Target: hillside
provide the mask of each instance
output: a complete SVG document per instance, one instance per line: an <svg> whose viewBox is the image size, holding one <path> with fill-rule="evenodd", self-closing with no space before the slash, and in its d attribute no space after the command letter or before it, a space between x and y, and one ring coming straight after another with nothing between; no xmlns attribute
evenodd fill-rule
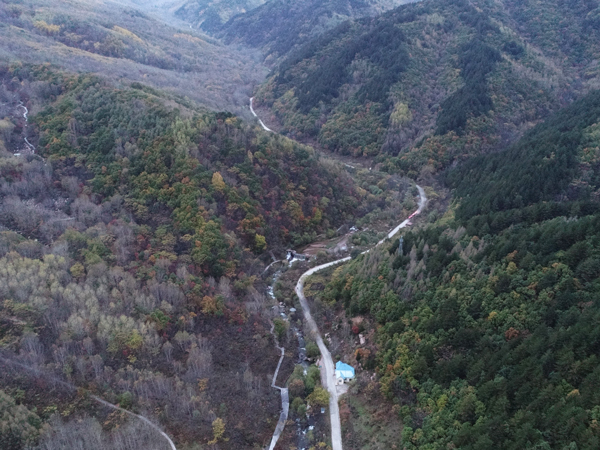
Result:
<svg viewBox="0 0 600 450"><path fill-rule="evenodd" d="M323 160L310 148L250 126L228 113L211 113L172 101L170 96L134 82L129 88L92 75L73 76L48 67L17 64L0 68L0 138L0 356L2 387L2 414L10 408L30 421L31 427L14 428L14 435L0 430L1 448L22 449L43 434L46 448L72 448L76 439L132 440L130 446L113 448L146 448L136 427L119 429L128 423L123 416L98 407L88 396L89 392L155 419L181 444L218 440L221 449L250 448L267 443L273 430L272 419L278 417L279 401L269 382L278 359L269 326L271 300L266 298L261 273L269 250L280 251L288 246L314 240L317 234L335 228L376 206L378 197L359 188L340 166ZM282 368L284 378L293 370L289 361ZM52 434L43 432L52 417ZM34 111L25 122L24 110Z"/></svg>
<svg viewBox="0 0 600 450"><path fill-rule="evenodd" d="M600 398L596 389L600 367L597 359L600 280L600 91L594 91L525 135L517 144L488 158L475 158L463 167L450 171L448 179L458 207L436 222L405 234L402 252L398 252L398 240L385 249L362 256L333 272L330 283L318 294L319 302L334 310L342 308L354 324L360 317L362 334L373 337L366 345L352 346L347 358L357 366L378 371L380 391L393 403L404 424L400 445L404 448L518 449L527 448L596 448L600 443L597 424ZM351 420L347 425L350 435L358 422Z"/></svg>
<svg viewBox="0 0 600 450"><path fill-rule="evenodd" d="M594 2L547 2L525 6L508 1L496 2L484 0L472 2L457 0L447 2L427 1L403 6L377 17L344 23L308 43L285 59L257 94L257 104L269 107L285 133L298 139L315 139L326 149L352 155L387 155L388 170L416 177L426 165L428 171L437 171L459 160L507 146L533 125L599 82L598 56L600 52Z"/></svg>
<svg viewBox="0 0 600 450"><path fill-rule="evenodd" d="M311 0L294 1L290 0L276 0L267 2L261 6L245 14L241 14L234 17L222 26L216 34L228 43L240 43L251 47L260 48L271 64L282 58L312 39L333 28L344 21L367 16L375 16L396 6L410 2L411 0Z"/></svg>
<svg viewBox="0 0 600 450"><path fill-rule="evenodd" d="M476 216L495 215L510 216L509 212L541 203L558 205L573 202L595 202L600 200L600 187L598 151L600 129L597 122L600 115L600 91L594 91L580 101L561 111L523 136L519 142L504 152L475 158L448 173L447 180L454 189L457 196L464 199L457 210L457 218L464 220L471 219Z"/></svg>
<svg viewBox="0 0 600 450"><path fill-rule="evenodd" d="M0 1L0 38L3 44L0 50L0 59L38 64L48 63L75 73L96 73L114 80L126 82L138 81L170 92L182 98L186 97L213 109L238 110L245 105L255 85L263 80L265 70L246 52L242 54L228 48L216 41L192 30L173 27L134 8L106 0L91 2L75 0L52 2L38 0Z"/></svg>

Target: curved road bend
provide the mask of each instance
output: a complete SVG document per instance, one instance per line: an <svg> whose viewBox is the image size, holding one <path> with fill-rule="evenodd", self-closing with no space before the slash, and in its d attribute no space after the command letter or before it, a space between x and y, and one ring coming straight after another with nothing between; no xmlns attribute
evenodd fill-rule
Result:
<svg viewBox="0 0 600 450"><path fill-rule="evenodd" d="M162 436L163 436L168 443L171 450L177 450L176 446L169 436L164 432L155 424L147 418L110 403L95 395L90 394L90 398L103 405L113 409L118 410L139 419L154 429ZM17 366L29 371L37 373L39 376L39 371L25 364L11 360L13 359L3 357L0 353L0 361L4 362L8 364ZM45 374L45 378L66 387L71 391L79 389L75 385L65 382L50 375Z"/></svg>
<svg viewBox="0 0 600 450"><path fill-rule="evenodd" d="M322 356L323 366L325 372L324 377L330 397L329 407L330 412L331 432L332 446L333 450L342 450L341 422L339 412L338 397L336 387L336 381L333 361L330 353L324 343L320 334L316 323L312 317L308 303L303 292L305 280L314 273L338 264L349 261L352 257L347 257L315 267L302 274L296 285L295 291L299 299L307 322L315 338ZM427 198L422 187L416 185L420 196L418 209L411 216L420 214L426 206ZM405 227L409 224L410 219L406 219L389 233L386 238L391 238L401 229ZM374 248L382 244L385 239L376 244ZM361 253L363 254L368 253L371 249Z"/></svg>

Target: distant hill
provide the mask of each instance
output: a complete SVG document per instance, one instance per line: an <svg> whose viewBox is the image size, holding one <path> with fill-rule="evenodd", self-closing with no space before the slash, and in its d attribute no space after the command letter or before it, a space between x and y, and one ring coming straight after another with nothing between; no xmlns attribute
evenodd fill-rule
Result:
<svg viewBox="0 0 600 450"><path fill-rule="evenodd" d="M182 97L186 96L206 106L218 109L246 106L248 96L256 84L263 80L265 72L250 55L235 52L211 38L189 29L183 30L170 26L134 8L108 1L87 2L75 0L70 3L35 0L11 1L0 2L0 60L19 61L26 63L49 63L73 72L95 72L116 80L137 81L167 90Z"/></svg>
<svg viewBox="0 0 600 450"><path fill-rule="evenodd" d="M389 155L390 169L416 177L424 166L435 171L467 157L505 147L538 121L590 88L600 85L600 68L597 61L600 54L600 28L596 26L598 11L597 2L578 1L533 3L527 6L506 0L500 2L455 0L445 2L427 0L422 2L403 6L377 17L346 22L314 39L287 57L257 95L257 102L271 108L275 119L281 122L284 132L299 139L316 138L322 146L340 153L358 155Z"/></svg>
<svg viewBox="0 0 600 450"><path fill-rule="evenodd" d="M180 18L189 22L203 30L209 32L216 32L231 18L236 15L245 13L265 3L265 0L188 0L175 11L175 15Z"/></svg>
<svg viewBox="0 0 600 450"><path fill-rule="evenodd" d="M373 16L402 4L408 3L413 0L302 0L298 1L290 0L272 0L245 14L237 15L230 20L216 33L228 43L240 43L259 48L272 60L283 57L296 48L346 20L369 16Z"/></svg>

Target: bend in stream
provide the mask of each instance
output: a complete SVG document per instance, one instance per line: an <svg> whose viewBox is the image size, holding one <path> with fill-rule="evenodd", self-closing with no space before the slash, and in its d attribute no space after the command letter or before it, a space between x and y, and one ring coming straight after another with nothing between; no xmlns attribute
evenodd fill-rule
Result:
<svg viewBox="0 0 600 450"><path fill-rule="evenodd" d="M24 141L27 147L26 149L32 153L35 154L35 146L29 142L27 138L28 120L28 112L29 114L28 108L24 105L22 101L19 101L19 103L18 107L22 108L23 110L23 117L25 121L25 125L23 129L24 139ZM20 152L15 155L20 155Z"/></svg>

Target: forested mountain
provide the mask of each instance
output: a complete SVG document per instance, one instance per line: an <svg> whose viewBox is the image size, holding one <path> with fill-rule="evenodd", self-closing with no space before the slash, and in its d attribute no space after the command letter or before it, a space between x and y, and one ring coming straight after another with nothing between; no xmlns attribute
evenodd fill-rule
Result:
<svg viewBox="0 0 600 450"><path fill-rule="evenodd" d="M455 170L449 171L447 179L458 197L463 198L457 210L457 219L470 220L477 216L492 215L516 216L510 212L542 202L559 205L571 202L597 202L600 198L600 172L598 148L600 136L598 121L600 114L600 91L593 92L567 109L561 111L523 136L519 142L504 152L474 158Z"/></svg>
<svg viewBox="0 0 600 450"><path fill-rule="evenodd" d="M234 17L217 30L217 35L230 43L240 43L253 47L260 48L267 57L267 61L274 62L290 53L294 49L298 48L303 44L319 36L326 31L333 28L346 20L369 16L373 16L402 4L408 3L412 0L302 0L298 1L288 0L272 0L245 14L241 14Z"/></svg>
<svg viewBox="0 0 600 450"><path fill-rule="evenodd" d="M143 439L136 428L117 430L123 419L108 413L83 392L63 387L64 381L122 406L154 416L180 442L219 442L220 448L247 448L267 442L272 432L271 417L278 417L278 400L269 381L278 359L270 332L260 274L264 265L258 258L264 252L307 240L375 206L375 196L359 189L340 166L320 159L314 150L280 136L261 132L228 113L212 113L173 101L168 95L136 83L122 87L93 75L70 75L48 67L16 64L0 67L0 131L0 366L4 392L0 391L0 447L16 449L35 443L46 422L58 412L66 423L52 423L54 438L44 432L45 449L72 448L77 440L112 442ZM112 434L104 436L96 419L87 419L86 426L76 424L82 412L95 415ZM23 418L11 433L5 432L5 414ZM38 111L25 120L24 110Z"/></svg>
<svg viewBox="0 0 600 450"><path fill-rule="evenodd" d="M596 90L532 130L508 150L486 157L479 157L448 173L447 181L454 190L456 205L442 220L406 234L401 253L398 241L335 270L320 299L332 308L344 308L350 318L365 314L371 325L362 325L365 333L374 332L376 344L358 346L355 364L375 368L380 376L380 389L394 404L404 423L400 448L520 449L529 448L596 448L600 445L598 393L600 366L597 355L600 344L598 299L600 288L600 92Z"/></svg>
<svg viewBox="0 0 600 450"><path fill-rule="evenodd" d="M114 80L137 81L163 89L182 97L187 97L210 108L234 110L246 105L254 86L263 80L265 70L253 60L252 55L239 53L206 36L189 29L182 31L144 13L137 9L108 0L91 2L72 0L68 2L33 0L1 0L0 5L0 59L38 64L49 63L72 72L97 73Z"/></svg>
<svg viewBox="0 0 600 450"><path fill-rule="evenodd" d="M176 10L175 15L188 22L192 23L196 26L207 32L216 32L231 18L236 15L248 12L265 3L265 0L188 0Z"/></svg>
<svg viewBox="0 0 600 450"><path fill-rule="evenodd" d="M308 43L285 59L257 95L257 102L270 107L276 119L281 122L284 132L299 139L316 138L323 147L346 154L361 155L390 155L386 160L390 169L414 176L425 166L438 170L464 158L504 147L537 122L599 82L598 56L600 52L597 2L585 1L529 3L455 0L444 2L427 0L403 6L380 16L344 23Z"/></svg>

